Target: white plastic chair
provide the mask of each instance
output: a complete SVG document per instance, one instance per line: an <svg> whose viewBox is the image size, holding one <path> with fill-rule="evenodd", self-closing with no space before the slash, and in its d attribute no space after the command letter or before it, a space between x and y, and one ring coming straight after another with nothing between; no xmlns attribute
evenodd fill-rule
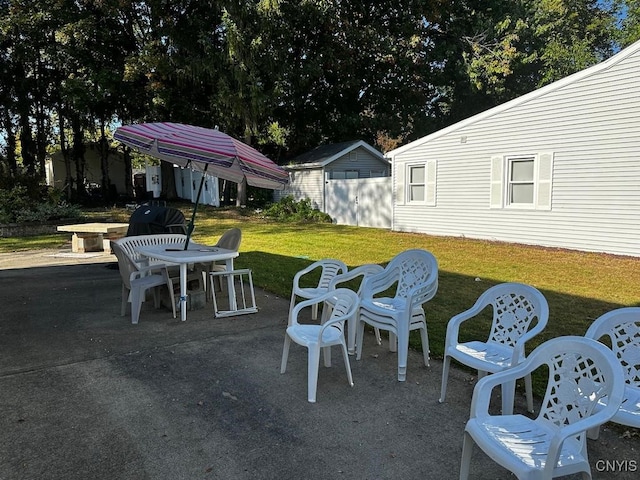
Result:
<svg viewBox="0 0 640 480"><path fill-rule="evenodd" d="M125 316L127 303L131 303L131 320L132 324L137 324L139 319L142 303L145 301L146 293L149 289L153 289L154 297L154 305L157 309L160 305L160 299L156 287L163 286L167 287L169 293L169 297L173 312L173 317L176 318L176 311L173 290L173 284L164 266L159 264L151 266L141 266L129 257L126 252L116 240L111 242L112 250L118 260L119 271L122 279L122 291L121 316Z"/></svg>
<svg viewBox="0 0 640 480"><path fill-rule="evenodd" d="M525 359L525 344L544 329L548 321L549 311L547 302L542 293L532 286L519 283L503 283L491 287L480 296L472 308L453 317L447 325L440 400L444 403L451 358L478 371L478 377L481 378L488 373L495 373L513 367ZM493 307L493 320L487 341L473 341L460 343L459 334L462 323L478 316L486 307ZM504 384L502 392L502 414L511 414L513 410L515 383L511 385ZM533 413L533 400L531 379L528 375L525 379L525 387L528 410Z"/></svg>
<svg viewBox="0 0 640 480"><path fill-rule="evenodd" d="M622 370L611 351L598 342L582 337L569 336L553 338L537 347L525 361L514 367L481 379L474 388L470 417L465 428L460 475L461 480L468 479L474 442L496 462L513 473L521 480L547 479L582 472L584 478L592 478L587 452L587 431L608 421L615 413L622 399L624 388L624 379ZM522 415L492 415L488 412L492 391L497 385L511 384L541 367L541 371L548 369L548 383L538 418L532 419ZM600 410L596 409L597 402L604 397L608 398L609 404Z"/></svg>
<svg viewBox="0 0 640 480"><path fill-rule="evenodd" d="M329 282L329 290L336 289L340 285L357 279L362 276L356 293L361 296L364 279L372 275L382 272L384 268L377 264L365 264L336 276ZM355 354L355 348L357 324L358 315L355 315L348 320L347 337L347 345L349 354ZM381 341L379 329L375 328L377 343L381 345ZM327 307L327 312L331 309Z"/></svg>
<svg viewBox="0 0 640 480"><path fill-rule="evenodd" d="M429 252L418 249L405 251L395 256L381 272L367 277L363 281L356 339L356 358L360 360L362 352L365 323L381 330L389 331L389 350L398 352L398 381L405 381L406 375L409 339L409 332L416 329L420 330L425 367L429 365L429 349L426 319L422 305L434 297L438 286L438 268L436 258ZM382 294L395 285L395 297L378 297Z"/></svg>
<svg viewBox="0 0 640 480"><path fill-rule="evenodd" d="M604 314L594 321L587 331L585 337L602 341L603 337L607 337L607 343L615 355L623 370L626 382L623 400L618 410L610 421L631 427L640 428L640 307L627 307L616 309ZM595 429L589 433L591 438L598 438L599 429Z"/></svg>
<svg viewBox="0 0 640 480"><path fill-rule="evenodd" d="M314 403L316 398L319 363L321 349L337 345L341 346L349 383L353 387L353 382L344 333L344 322L356 314L359 302L359 298L355 292L347 289L337 289L311 299L302 301L294 307L285 336L281 366L281 374L285 373L286 369L290 344L292 340L308 349L308 401ZM303 309L320 305L330 299L333 307L330 317L322 324L304 324L299 322L299 315Z"/></svg>
<svg viewBox="0 0 640 480"><path fill-rule="evenodd" d="M307 299L312 299L327 292L331 280L337 275L348 271L348 268L344 262L336 259L323 259L313 263L295 274L293 281L292 293L290 304L289 317L291 319L297 296ZM303 286L304 281L303 277L320 269L320 276L317 285L309 286ZM318 312L318 305L313 306L312 315L312 319L316 321Z"/></svg>

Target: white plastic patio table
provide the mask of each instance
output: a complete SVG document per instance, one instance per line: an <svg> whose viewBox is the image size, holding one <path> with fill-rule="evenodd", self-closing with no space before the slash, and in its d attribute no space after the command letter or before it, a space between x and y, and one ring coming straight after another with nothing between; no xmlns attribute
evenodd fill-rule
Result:
<svg viewBox="0 0 640 480"><path fill-rule="evenodd" d="M161 245L136 247L137 252L146 257L173 264L178 264L180 269L180 294L181 316L182 321L186 321L187 303L187 265L197 263L204 263L216 261L225 261L227 271L233 271L233 259L239 255L237 251L229 250L217 247L212 247L191 243L186 251L182 245ZM236 304L235 293L233 282L233 276L228 276L228 290L230 306L232 310L237 308Z"/></svg>

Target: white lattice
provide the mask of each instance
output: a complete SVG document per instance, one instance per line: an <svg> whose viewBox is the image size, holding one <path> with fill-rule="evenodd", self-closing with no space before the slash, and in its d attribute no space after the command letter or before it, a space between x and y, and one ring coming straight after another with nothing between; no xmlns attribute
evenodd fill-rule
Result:
<svg viewBox="0 0 640 480"><path fill-rule="evenodd" d="M490 340L496 342L512 346L527 332L532 321L537 315L534 305L525 296L511 293L497 297L493 303L494 317Z"/></svg>
<svg viewBox="0 0 640 480"><path fill-rule="evenodd" d="M412 288L428 279L430 272L430 265L428 264L422 259L416 256L412 256L401 263L401 270L399 278L399 282L397 292L397 296L404 297L408 296L409 292Z"/></svg>
<svg viewBox="0 0 640 480"><path fill-rule="evenodd" d="M640 387L640 322L626 322L617 325L610 333L612 340L612 349L622 365L627 383L636 387Z"/></svg>
<svg viewBox="0 0 640 480"><path fill-rule="evenodd" d="M549 378L546 393L540 415L559 426L573 423L582 418L589 416L603 394L604 379L601 371L591 359L579 354L559 354L552 358L548 364L549 368Z"/></svg>

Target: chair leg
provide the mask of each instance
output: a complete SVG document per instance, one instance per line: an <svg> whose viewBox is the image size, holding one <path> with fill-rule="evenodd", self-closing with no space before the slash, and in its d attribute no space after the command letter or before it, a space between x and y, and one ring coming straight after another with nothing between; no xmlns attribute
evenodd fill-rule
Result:
<svg viewBox="0 0 640 480"><path fill-rule="evenodd" d="M322 347L322 354L324 362L324 366L328 368L331 367L331 347Z"/></svg>
<svg viewBox="0 0 640 480"><path fill-rule="evenodd" d="M450 367L451 357L445 354L443 362L442 372L441 391L439 401L442 404L445 400L447 386L449 367Z"/></svg>
<svg viewBox="0 0 640 480"><path fill-rule="evenodd" d="M311 404L316 402L316 396L318 375L320 355L320 348L316 346L317 347L308 347L308 400Z"/></svg>
<svg viewBox="0 0 640 480"><path fill-rule="evenodd" d="M322 354L324 361L324 367L331 367L331 347L322 347ZM320 323L322 324L326 323L329 319L332 311L332 309L328 303L325 303L322 310L322 314ZM317 308L317 303L316 306Z"/></svg>
<svg viewBox="0 0 640 480"><path fill-rule="evenodd" d="M391 331L390 330L388 335L389 343L389 351L392 352L397 352L398 350L398 341L397 334Z"/></svg>
<svg viewBox="0 0 640 480"><path fill-rule="evenodd" d="M532 381L531 376L532 375L528 374L525 377L525 391L527 402L527 406L528 410L530 413L534 413L533 399L532 390Z"/></svg>
<svg viewBox="0 0 640 480"><path fill-rule="evenodd" d="M421 340L423 354L424 362L425 366L430 367L430 355L428 335L426 324L420 328Z"/></svg>
<svg viewBox="0 0 640 480"><path fill-rule="evenodd" d="M159 292L157 287L153 287L154 307L154 308L158 309L160 306L160 297Z"/></svg>
<svg viewBox="0 0 640 480"><path fill-rule="evenodd" d="M514 379L514 381L505 382L502 386L501 390L502 392L502 415L512 415L513 413L516 383Z"/></svg>
<svg viewBox="0 0 640 480"><path fill-rule="evenodd" d="M465 432L464 436L462 453L459 480L466 480L469 475L471 459L472 458L473 444L474 442L471 436L466 432Z"/></svg>
<svg viewBox="0 0 640 480"><path fill-rule="evenodd" d="M364 322L360 320L357 321L356 346L356 360L360 360L362 351L364 336Z"/></svg>
<svg viewBox="0 0 640 480"><path fill-rule="evenodd" d="M294 307L295 307L295 303L296 297L295 293L292 292L290 303L290 307L288 317L288 326L290 326Z"/></svg>
<svg viewBox="0 0 640 480"><path fill-rule="evenodd" d="M355 354L356 334L357 323L358 317L357 313L350 317L347 322L348 348L348 353L352 355Z"/></svg>
<svg viewBox="0 0 640 480"><path fill-rule="evenodd" d="M406 325L407 329L405 332L404 329L398 331L396 335L397 339L398 372L398 381L405 381L406 379L407 364L408 352L409 336L408 325ZM392 333L390 331L390 338Z"/></svg>
<svg viewBox="0 0 640 480"><path fill-rule="evenodd" d="M280 373L283 374L286 372L287 363L289 351L291 340L288 334L285 333L285 338L284 342L282 358L281 363L281 369Z"/></svg>
<svg viewBox="0 0 640 480"><path fill-rule="evenodd" d="M587 431L587 438L591 439L592 440L597 440L599 437L600 426L599 425L597 426L592 428Z"/></svg>
<svg viewBox="0 0 640 480"><path fill-rule="evenodd" d="M354 384L350 367L349 356L346 344L343 342L341 345L345 366L347 373L348 380L351 387L353 387Z"/></svg>
<svg viewBox="0 0 640 480"><path fill-rule="evenodd" d="M131 293L131 318L132 324L137 324L138 322L142 304L144 300L145 292L138 288L132 288Z"/></svg>
<svg viewBox="0 0 640 480"><path fill-rule="evenodd" d="M318 314L318 303L312 305L312 320L317 320Z"/></svg>
<svg viewBox="0 0 640 480"><path fill-rule="evenodd" d="M381 346L382 342L380 331L376 326L374 329L374 332L375 334L377 345Z"/></svg>
<svg viewBox="0 0 640 480"><path fill-rule="evenodd" d="M121 298L122 296L121 305L121 316L125 316L127 304L129 300L129 291L123 283L122 286L122 291Z"/></svg>

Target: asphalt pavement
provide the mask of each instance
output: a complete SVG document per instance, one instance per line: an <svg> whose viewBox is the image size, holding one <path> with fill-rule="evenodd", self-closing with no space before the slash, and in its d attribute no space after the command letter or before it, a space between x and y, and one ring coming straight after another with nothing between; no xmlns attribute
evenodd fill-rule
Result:
<svg viewBox="0 0 640 480"><path fill-rule="evenodd" d="M420 352L410 352L406 382L396 381L396 355L388 351L386 342L377 347L372 332L365 339L362 360L350 359L355 385L349 387L341 355L335 349L332 367L319 369L317 404L307 403L307 350L293 343L286 374L280 374L280 364L289 300L256 289L257 314L215 319L212 307L189 312L185 323L173 318L169 310L144 303L138 326L120 315L121 283L114 256L103 254L78 255L67 251L38 251L0 255L0 480L229 479L450 479L458 477L464 426L467 421L475 377L471 372L454 368L449 379L447 403L438 403L442 361L432 359L430 368L422 365ZM588 441L593 478L636 479L640 468L640 437L607 424L597 440ZM475 448L472 464L472 479L502 479L515 478ZM524 399L518 394L516 412L524 413Z"/></svg>

